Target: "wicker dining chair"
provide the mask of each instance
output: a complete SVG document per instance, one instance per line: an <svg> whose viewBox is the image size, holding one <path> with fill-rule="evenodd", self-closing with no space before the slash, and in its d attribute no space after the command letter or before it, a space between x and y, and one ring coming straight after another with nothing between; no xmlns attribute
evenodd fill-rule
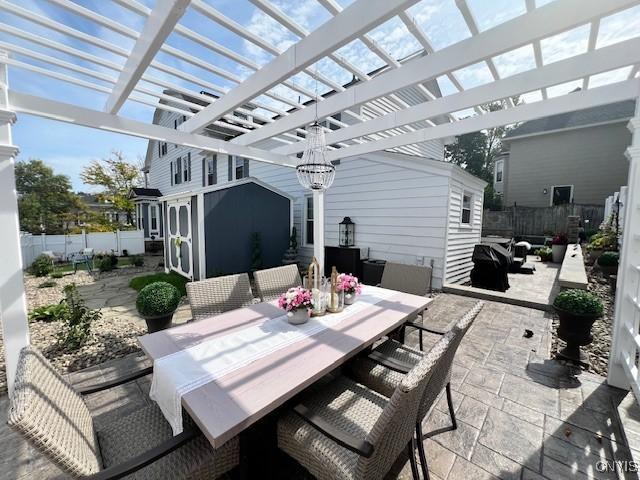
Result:
<svg viewBox="0 0 640 480"><path fill-rule="evenodd" d="M13 393L10 399L8 424L24 436L39 451L71 477L101 480L121 478L134 479L173 479L216 478L239 464L239 445L236 437L215 450L190 419L186 418L184 432L174 437L170 426L155 404L140 409L113 422L102 430L97 430L82 396L119 385L151 373L151 367L110 382L77 390L70 385L34 347L23 347L20 353Z"/></svg>
<svg viewBox="0 0 640 480"><path fill-rule="evenodd" d="M232 310L249 306L254 303L254 297L252 292L248 275L245 273L240 274L228 275L199 281L186 283L186 288L192 314L192 318L196 321Z"/></svg>
<svg viewBox="0 0 640 480"><path fill-rule="evenodd" d="M278 447L319 479L372 480L384 478L404 451L409 456L414 479L419 478L415 455L415 424L426 385L441 357L445 354L450 337L445 337L405 375L389 398L343 376L314 389L295 407L279 420L277 428Z"/></svg>
<svg viewBox="0 0 640 480"><path fill-rule="evenodd" d="M358 382L387 397L391 397L408 372L428 354L403 344L393 339L388 339L367 355L356 358L346 366L346 372L354 381ZM422 432L422 421L436 401L443 389L445 390L452 425L427 434L427 438L446 431L458 429L453 406L450 381L453 362L457 350L463 338L484 305L484 301L479 301L458 320L453 328L444 334L421 326L416 327L423 329L427 332L452 337L445 353L440 359L427 385L420 407L416 427L417 445L424 477L428 479L428 473L423 441L425 437Z"/></svg>
<svg viewBox="0 0 640 480"><path fill-rule="evenodd" d="M282 293L287 291L289 288L301 286L302 282L297 265L294 264L256 271L254 274L254 279L257 293L261 301L269 301L278 298Z"/></svg>

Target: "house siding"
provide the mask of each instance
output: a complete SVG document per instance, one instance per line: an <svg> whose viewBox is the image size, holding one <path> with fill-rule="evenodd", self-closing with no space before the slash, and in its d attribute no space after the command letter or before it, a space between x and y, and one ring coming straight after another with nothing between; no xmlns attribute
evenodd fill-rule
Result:
<svg viewBox="0 0 640 480"><path fill-rule="evenodd" d="M536 207L546 207L550 205L551 186L574 185L574 203L585 204L603 204L607 197L627 183L628 163L624 153L631 141L631 134L626 127L626 122L596 126L515 139L509 142L511 152L505 163L505 205L517 205ZM547 188L547 194L542 193Z"/></svg>

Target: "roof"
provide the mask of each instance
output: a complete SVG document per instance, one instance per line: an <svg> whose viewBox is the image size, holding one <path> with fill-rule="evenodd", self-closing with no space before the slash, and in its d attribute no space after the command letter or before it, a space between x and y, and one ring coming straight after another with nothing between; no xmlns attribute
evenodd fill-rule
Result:
<svg viewBox="0 0 640 480"><path fill-rule="evenodd" d="M130 198L139 197L159 197L162 195L159 189L155 188L149 188L135 187L131 189L129 196Z"/></svg>
<svg viewBox="0 0 640 480"><path fill-rule="evenodd" d="M530 121L523 124L510 132L505 136L505 140L509 140L520 137L548 133L563 130L583 127L616 121L623 121L633 117L635 109L635 100L627 100L596 107L550 116Z"/></svg>

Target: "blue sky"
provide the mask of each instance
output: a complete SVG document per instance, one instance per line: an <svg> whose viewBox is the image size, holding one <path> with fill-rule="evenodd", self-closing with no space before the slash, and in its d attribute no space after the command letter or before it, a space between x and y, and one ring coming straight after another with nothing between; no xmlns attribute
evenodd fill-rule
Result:
<svg viewBox="0 0 640 480"><path fill-rule="evenodd" d="M147 140L104 132L21 114L14 130L14 143L20 147L20 159L39 158L51 165L56 171L70 176L75 190L89 190L78 178L83 166L92 160L107 157L112 149L121 150L130 161L137 162L146 152ZM54 49L18 37L2 29L14 27L38 36L49 42L57 42L121 66L126 58L109 50L85 43L15 14L0 10L0 50L4 42L58 58L115 78L118 74L112 69L73 57ZM227 71L227 75L217 75L162 52L155 57L158 62L205 80L204 88L224 93L251 74L253 69L222 56L174 32L166 43ZM409 15L422 27L437 51L471 35L453 0L423 0L408 10ZM107 94L73 85L16 67L10 67L10 87L15 90L101 110ZM299 38L256 8L247 0L205 0L209 5L282 51ZM13 4L108 42L116 50L129 51L134 43L132 39L71 13L47 0L8 0ZM181 24L244 56L257 68L269 62L274 55L211 21L191 7L182 19ZM402 58L420 49L420 45L398 18L393 18L368 33L371 37L395 58ZM526 12L524 0L467 0L481 31ZM588 25L541 41L544 64L586 51L589 32ZM604 19L601 24L597 48L640 34L640 6ZM316 0L269 0L307 30L311 31L332 17ZM139 32L144 24L144 18L110 1L98 0L72 0L78 4ZM532 46L526 46L493 58L501 78L535 68ZM361 40L355 40L336 52L365 72L383 66L382 60L365 47ZM491 81L492 77L486 63L479 63L454 72L465 89ZM108 88L111 83L13 53L13 59L61 73ZM310 68L340 83L348 82L352 75L332 60L325 58ZM154 108L129 100L120 111L121 115L147 122L152 118ZM199 92L203 87L151 67L148 75ZM592 77L591 85L595 86L625 79L629 68ZM315 90L315 82L309 74L302 72L291 78L294 83L311 91ZM550 87L549 96L562 95L580 85L581 81ZM263 95L256 99L261 105L278 109L288 108L283 103ZM280 86L272 91L295 102L301 94L284 86ZM447 77L437 79L445 96L456 92ZM527 102L541 100L540 92L532 92L524 97ZM140 85L159 92L160 87L144 80ZM151 9L155 0L137 0ZM340 5L345 8L352 0L339 0ZM538 7L554 0L537 0ZM153 97L137 94L144 100L151 101ZM259 109L265 115L274 115L269 110ZM327 86L320 84L319 91L328 90Z"/></svg>

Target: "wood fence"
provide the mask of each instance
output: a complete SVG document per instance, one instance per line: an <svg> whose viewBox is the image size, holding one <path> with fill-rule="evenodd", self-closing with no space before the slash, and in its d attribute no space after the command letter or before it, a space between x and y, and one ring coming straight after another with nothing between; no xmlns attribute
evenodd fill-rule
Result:
<svg viewBox="0 0 640 480"><path fill-rule="evenodd" d="M604 205L590 205L568 204L549 207L534 207L514 206L508 207L501 211L493 211L485 210L483 214L483 224L482 235L516 236L527 235L547 235L557 233L565 233L567 229L567 217L571 215L580 216L585 230L597 229L604 220Z"/></svg>

